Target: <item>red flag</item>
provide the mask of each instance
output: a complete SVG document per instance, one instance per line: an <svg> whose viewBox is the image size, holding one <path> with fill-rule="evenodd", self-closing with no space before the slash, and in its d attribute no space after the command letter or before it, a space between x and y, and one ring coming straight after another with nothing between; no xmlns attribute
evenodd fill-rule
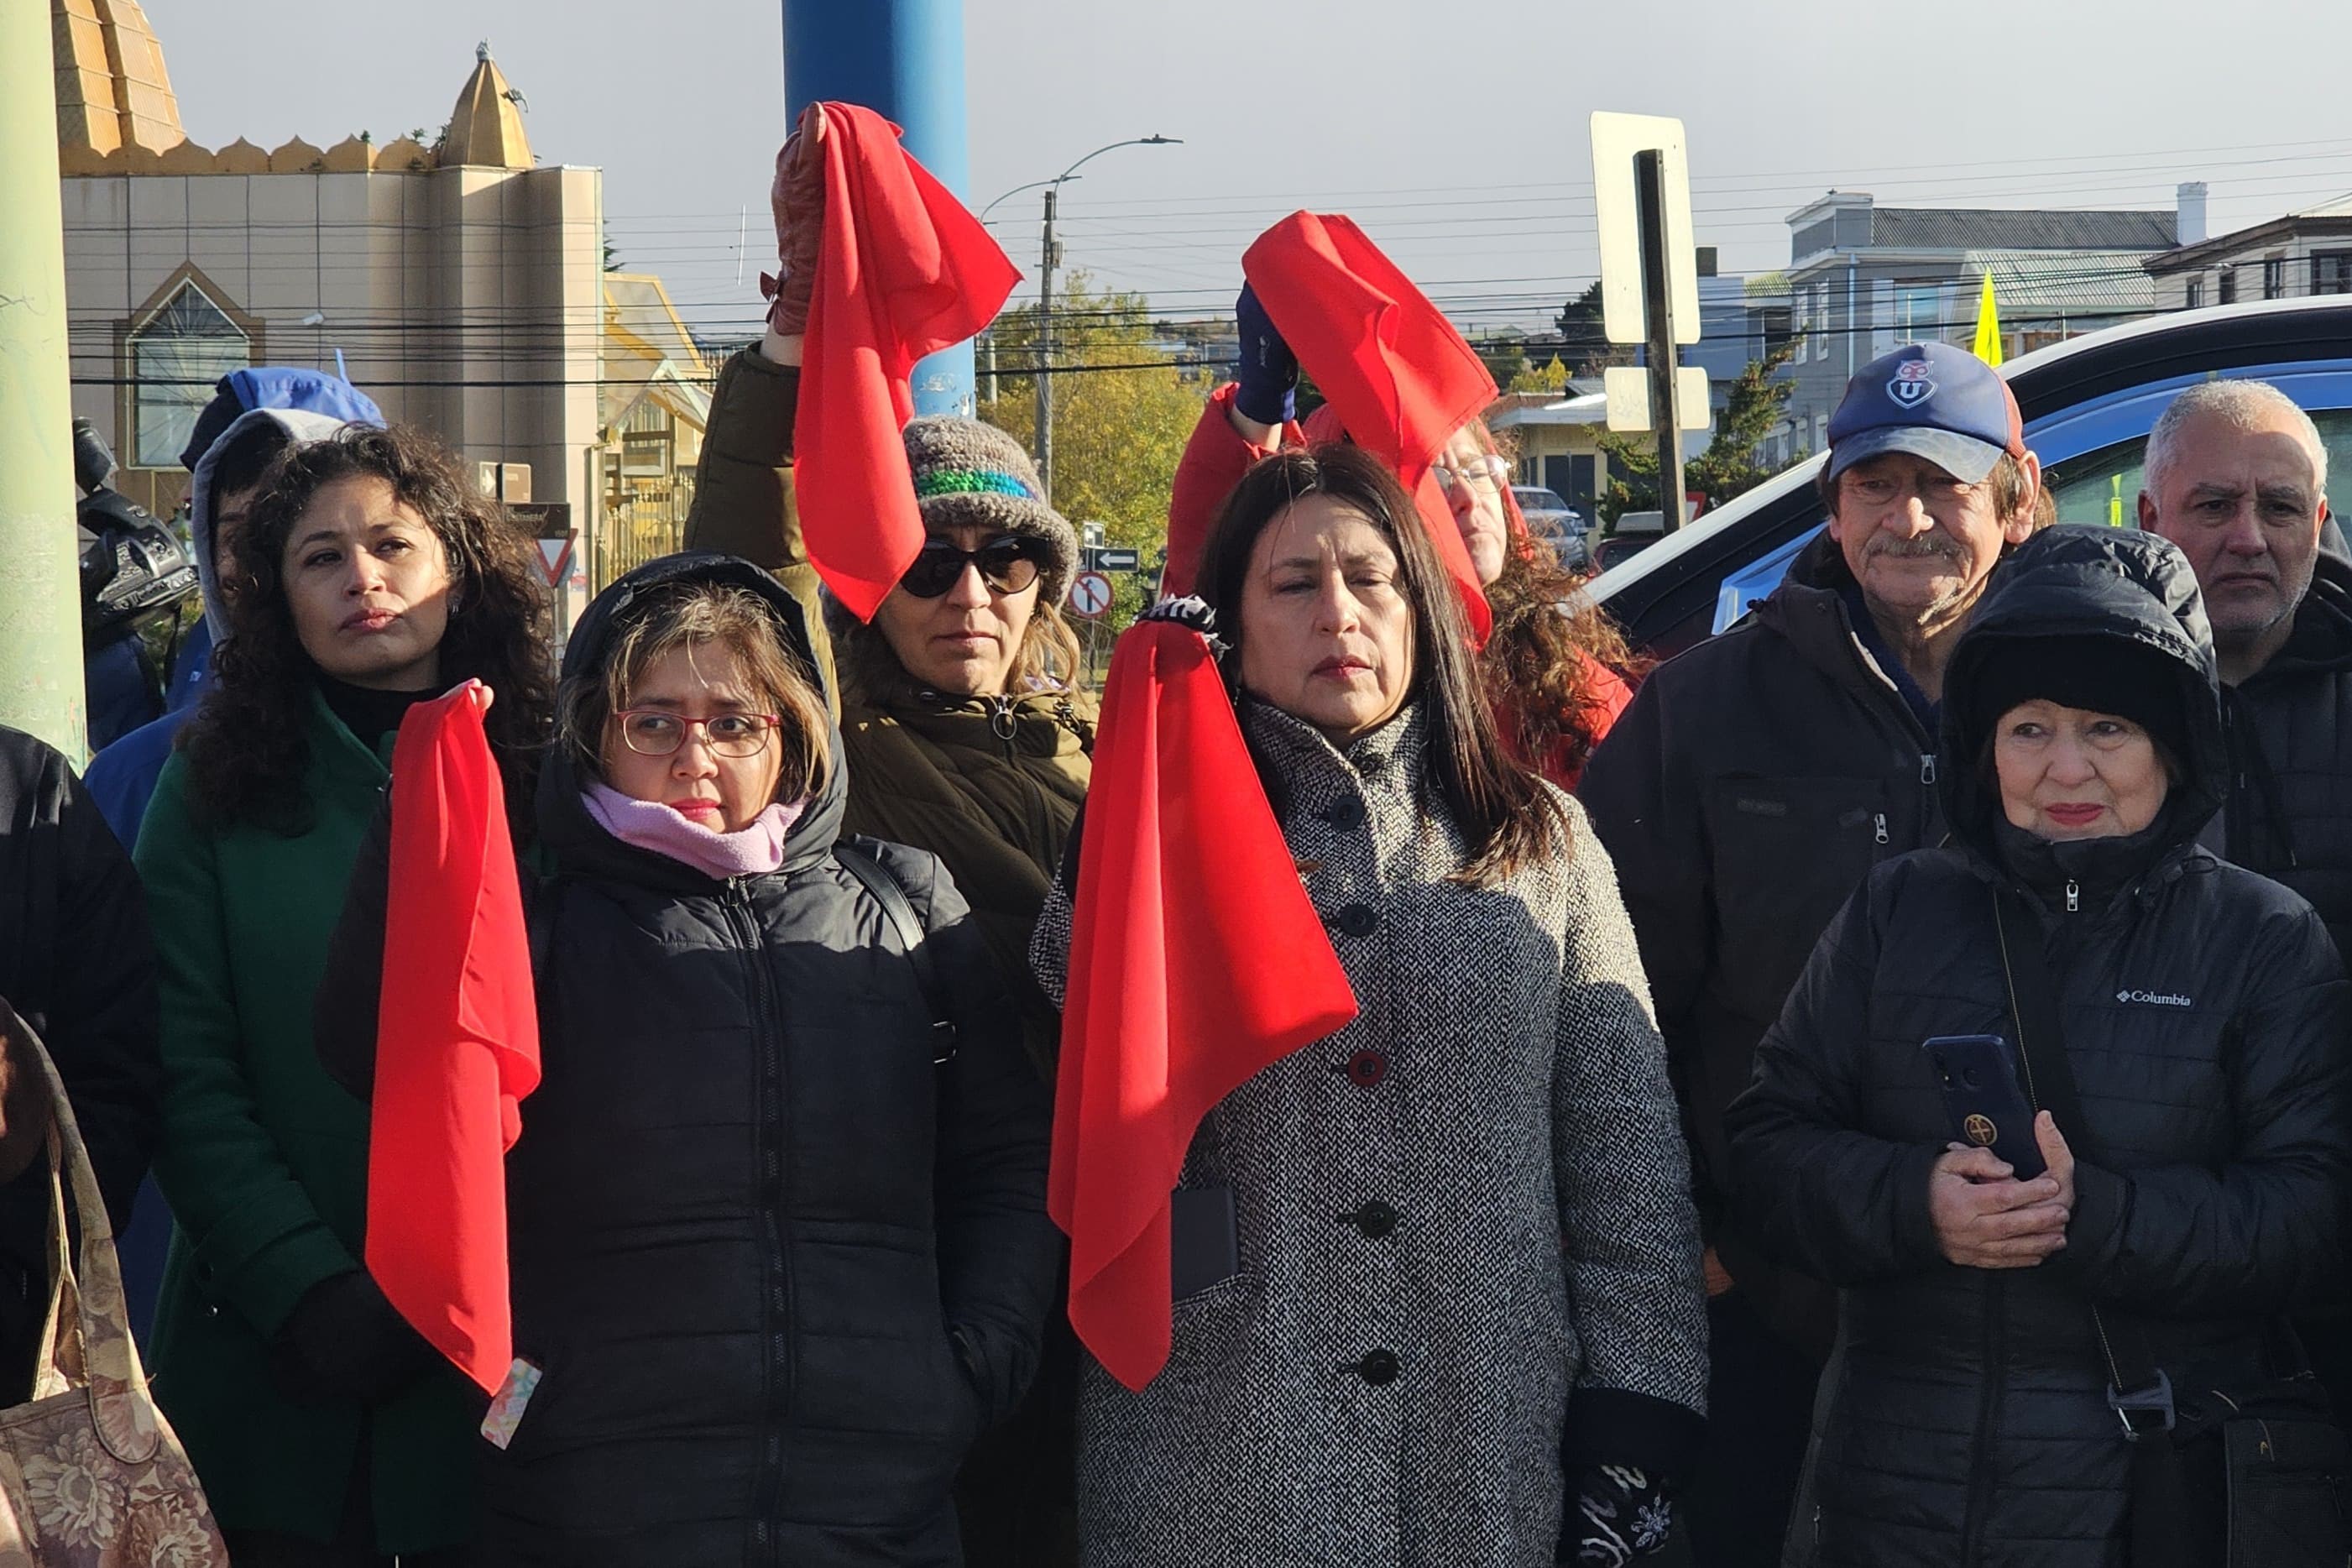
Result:
<svg viewBox="0 0 2352 1568"><path fill-rule="evenodd" d="M824 102L824 219L805 338L795 426L797 503L809 558L836 597L866 620L915 559L925 536L899 433L914 413L908 378L917 359L971 337L996 315L1021 275L976 218L899 145L900 129L866 108Z"/></svg>
<svg viewBox="0 0 2352 1568"><path fill-rule="evenodd" d="M1202 1115L1260 1069L1352 1020L1357 1003L1269 807L1204 637L1174 620L1144 620L1119 639L1108 674L1081 847L1065 1009L1048 1201L1049 1213L1072 1239L1069 1316L1077 1334L1112 1375L1139 1391L1164 1366L1171 1345L1171 1193Z"/></svg>
<svg viewBox="0 0 2352 1568"><path fill-rule="evenodd" d="M488 1393L497 1393L512 1363L503 1156L520 1132L518 1102L540 1082L539 1039L530 952L500 780L483 727L484 689L474 682L408 710L395 742L384 964L372 1110L365 1254L368 1270L404 1318Z"/></svg>
<svg viewBox="0 0 2352 1568"><path fill-rule="evenodd" d="M1461 595L1476 641L1482 644L1491 630L1491 613L1444 492L1428 470L1454 432L1486 407L1497 395L1492 376L1444 314L1346 216L1299 212L1266 230L1244 255L1244 270L1273 323L1352 439L1389 463L1415 503Z"/></svg>

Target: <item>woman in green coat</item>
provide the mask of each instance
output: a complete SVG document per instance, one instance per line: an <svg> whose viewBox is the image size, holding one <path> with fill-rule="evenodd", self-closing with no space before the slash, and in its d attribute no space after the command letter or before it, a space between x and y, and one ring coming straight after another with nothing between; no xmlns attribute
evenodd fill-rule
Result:
<svg viewBox="0 0 2352 1568"><path fill-rule="evenodd" d="M546 601L528 537L475 489L446 449L415 431L352 426L335 437L288 452L272 468L238 550L216 684L161 778L135 850L157 939L163 1006L164 1133L155 1174L177 1220L152 1347L157 1394L187 1447L239 1568L436 1563L468 1540L478 1394L395 1314L362 1268L367 1113L321 1070L310 1039L313 997L352 866L387 780L391 741L410 701L478 677L499 693L488 721L520 834L551 700Z"/></svg>

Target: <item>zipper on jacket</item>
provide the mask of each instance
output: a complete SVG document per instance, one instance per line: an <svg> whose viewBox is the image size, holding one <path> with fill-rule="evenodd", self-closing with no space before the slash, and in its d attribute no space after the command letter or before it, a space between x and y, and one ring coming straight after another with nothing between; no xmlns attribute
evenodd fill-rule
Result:
<svg viewBox="0 0 2352 1568"><path fill-rule="evenodd" d="M1935 753L1923 753L1920 758L1919 781L1923 786L1931 787L1937 783L1937 759Z"/></svg>
<svg viewBox="0 0 2352 1568"><path fill-rule="evenodd" d="M2066 883L2064 889L2065 910L2070 913L2079 912L2080 905L2080 888L2078 882L2071 879Z"/></svg>
<svg viewBox="0 0 2352 1568"><path fill-rule="evenodd" d="M1885 815L1882 812L1874 814L1873 819L1874 841L1880 845L1885 845L1891 842Z"/></svg>
<svg viewBox="0 0 2352 1568"><path fill-rule="evenodd" d="M784 1186L781 1145L782 1121L782 1022L776 1009L752 899L739 882L730 882L723 902L730 927L739 941L749 973L754 1035L760 1053L760 1089L762 1233L769 1253L769 1321L763 1341L769 1370L769 1420L762 1440L762 1467L753 1538L759 1558L769 1563L781 1565L781 1546L772 1523L780 1515L782 1480L782 1423L791 1400L792 1370L789 1324L789 1258L781 1235Z"/></svg>
<svg viewBox="0 0 2352 1568"><path fill-rule="evenodd" d="M1983 1352L1984 1374L1979 1394L1977 1424L1972 1438L1969 1489L1961 1534L1959 1563L1971 1568L1979 1563L1987 1510L1992 1489L1990 1458L1994 1428L1999 1422L2003 1391L2005 1346L2004 1340L2005 1281L1995 1272L1985 1280Z"/></svg>

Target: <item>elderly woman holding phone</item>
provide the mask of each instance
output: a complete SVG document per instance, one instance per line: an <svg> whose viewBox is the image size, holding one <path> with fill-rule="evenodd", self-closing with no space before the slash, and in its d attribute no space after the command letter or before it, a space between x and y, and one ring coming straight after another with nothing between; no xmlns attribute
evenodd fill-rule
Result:
<svg viewBox="0 0 2352 1568"><path fill-rule="evenodd" d="M1730 1116L1738 1184L1768 1250L1845 1290L1842 1332L1814 1435L1814 1505L1794 1522L1797 1557L1824 1564L2011 1563L2110 1568L2154 1515L2134 1462L2189 1436L2196 1391L2265 1386L2295 1370L2277 1331L2284 1314L2331 1282L2341 1260L2347 1167L2347 984L2324 924L2303 899L2198 847L2227 782L2211 637L2189 564L2163 540L2102 529L2054 528L2028 542L2004 569L1952 658L1943 710L1943 794L1953 841L1880 865L1825 933ZM2201 1531L2219 1512L2185 1506L2177 1522ZM2185 1442L2179 1473L2192 1490L2201 1472Z"/></svg>

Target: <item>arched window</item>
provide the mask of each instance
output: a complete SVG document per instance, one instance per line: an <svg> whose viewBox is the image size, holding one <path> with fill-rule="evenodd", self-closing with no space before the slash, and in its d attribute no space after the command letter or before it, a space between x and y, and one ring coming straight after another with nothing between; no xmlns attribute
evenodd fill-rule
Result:
<svg viewBox="0 0 2352 1568"><path fill-rule="evenodd" d="M185 280L129 338L129 367L132 382L133 466L144 468L174 468L202 410L210 400L221 376L251 364L251 342L246 331L193 280Z"/></svg>

